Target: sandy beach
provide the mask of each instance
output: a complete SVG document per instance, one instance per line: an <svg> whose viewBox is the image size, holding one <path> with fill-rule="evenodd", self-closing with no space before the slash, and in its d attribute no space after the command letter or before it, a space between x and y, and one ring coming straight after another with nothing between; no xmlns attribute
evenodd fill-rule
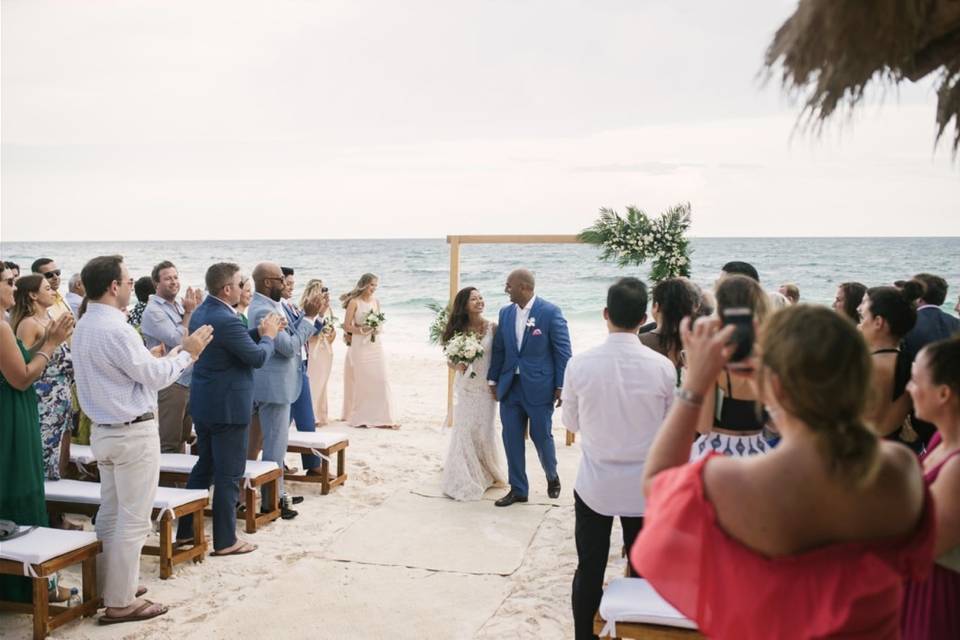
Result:
<svg viewBox="0 0 960 640"><path fill-rule="evenodd" d="M532 443L527 442L527 468L531 483L530 503L498 509L491 503L505 491L492 488L481 502L457 503L440 495L440 474L450 432L441 428L446 411L446 373L436 352L388 346L390 371L403 425L400 431L353 429L339 422L323 428L348 433L347 483L322 497L318 485L291 482L292 492L306 496L296 520L275 522L245 538L260 546L256 553L232 558L208 558L201 564L178 564L171 579L160 581L156 558L141 558L141 582L150 589L149 597L170 606L170 613L148 622L102 627L93 618L75 622L53 632L50 637L75 639L316 637L323 638L560 638L573 636L570 585L576 562L572 489L579 457L579 446L564 447L564 432L556 413L554 427L563 492L558 500L549 500ZM29 637L30 616L0 615L4 638ZM338 343L329 406L340 408L344 346ZM619 545L612 545L608 577L622 574L625 561L619 557ZM78 573L66 572L62 582L69 586L79 584ZM288 464L300 466L299 456L288 455ZM621 534L615 525L613 541Z"/></svg>

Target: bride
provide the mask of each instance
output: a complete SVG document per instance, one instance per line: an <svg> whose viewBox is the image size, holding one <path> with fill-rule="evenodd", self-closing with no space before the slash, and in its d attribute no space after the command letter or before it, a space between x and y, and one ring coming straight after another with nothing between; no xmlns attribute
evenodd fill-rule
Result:
<svg viewBox="0 0 960 640"><path fill-rule="evenodd" d="M488 488L507 486L503 453L495 426L496 404L489 391L486 376L490 361L494 334L497 329L496 324L483 319L484 300L477 288L465 287L456 295L447 325L440 341L444 346L458 333L471 332L481 337L484 355L469 367L475 375L471 377L465 364L454 365L448 362L448 366L456 371L453 428L443 472L442 489L444 494L456 500L479 500Z"/></svg>

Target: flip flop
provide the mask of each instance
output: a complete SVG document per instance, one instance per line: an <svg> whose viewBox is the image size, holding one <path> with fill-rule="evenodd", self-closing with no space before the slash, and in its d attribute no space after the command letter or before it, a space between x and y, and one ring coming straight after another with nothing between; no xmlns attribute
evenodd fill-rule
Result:
<svg viewBox="0 0 960 640"><path fill-rule="evenodd" d="M135 597L139 598L148 592L147 588L143 586L139 586L135 594Z"/></svg>
<svg viewBox="0 0 960 640"><path fill-rule="evenodd" d="M258 548L257 546L247 542L244 542L239 548L227 553L220 553L215 551L209 554L213 557L221 557L237 555L242 555L250 553Z"/></svg>
<svg viewBox="0 0 960 640"><path fill-rule="evenodd" d="M129 614L124 616L110 616L104 613L99 619L99 624L105 625L147 620L164 614L168 611L168 607L159 604L156 612L148 614L142 613L156 604L149 600L144 600L142 605Z"/></svg>

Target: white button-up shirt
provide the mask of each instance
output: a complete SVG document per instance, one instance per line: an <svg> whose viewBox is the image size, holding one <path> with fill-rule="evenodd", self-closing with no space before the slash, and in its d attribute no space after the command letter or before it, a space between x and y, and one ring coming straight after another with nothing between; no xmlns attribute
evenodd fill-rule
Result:
<svg viewBox="0 0 960 640"><path fill-rule="evenodd" d="M580 433L582 454L575 485L576 494L595 512L609 516L643 516L645 508L642 481L648 452L674 398L676 371L669 359L640 343L637 335L630 333L611 333L604 344L573 357L567 364L562 399L562 420L568 430Z"/></svg>
<svg viewBox="0 0 960 640"><path fill-rule="evenodd" d="M78 322L73 337L72 354L80 406L95 424L111 424L128 422L141 415L157 409L157 392L173 383L193 361L190 353L178 350L164 358L155 358L144 345L140 336L134 328L126 322L124 313L115 307L89 301L86 313Z"/></svg>
<svg viewBox="0 0 960 640"><path fill-rule="evenodd" d="M518 350L521 346L526 327L532 308L536 299L535 294L524 307L520 307L520 305L516 304L517 308L515 326L516 338Z"/></svg>

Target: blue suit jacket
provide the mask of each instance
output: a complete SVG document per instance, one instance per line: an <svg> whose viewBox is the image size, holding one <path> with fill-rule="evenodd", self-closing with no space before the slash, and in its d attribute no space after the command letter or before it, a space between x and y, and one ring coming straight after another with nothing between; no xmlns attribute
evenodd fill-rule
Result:
<svg viewBox="0 0 960 640"><path fill-rule="evenodd" d="M301 316L294 322L289 323L286 329L277 335L274 352L271 358L259 369L254 373L254 402L292 404L300 395L302 384L301 366L301 351L308 340L322 328L323 322L315 324ZM285 313L270 299L259 293L255 294L248 311L250 326L258 326L263 317L271 313Z"/></svg>
<svg viewBox="0 0 960 640"><path fill-rule="evenodd" d="M571 348L567 324L559 308L545 299L537 297L531 310L520 348L516 343L515 330L517 307L514 303L500 310L499 327L494 337L488 381L496 383L498 399L502 400L512 385L515 372L519 369L521 391L525 402L532 405L549 404L553 402L555 389L562 387L566 365L571 356Z"/></svg>
<svg viewBox="0 0 960 640"><path fill-rule="evenodd" d="M924 346L936 341L948 338L960 332L960 320L935 307L927 307L918 311L915 327L904 337L904 351L913 359Z"/></svg>
<svg viewBox="0 0 960 640"><path fill-rule="evenodd" d="M191 332L203 325L211 325L213 329L213 338L194 365L191 382L190 413L195 422L247 425L251 420L253 401L253 370L263 365L274 353L274 340L269 337L260 337L256 328L248 331L238 316L222 302L209 295L195 310L188 325Z"/></svg>

